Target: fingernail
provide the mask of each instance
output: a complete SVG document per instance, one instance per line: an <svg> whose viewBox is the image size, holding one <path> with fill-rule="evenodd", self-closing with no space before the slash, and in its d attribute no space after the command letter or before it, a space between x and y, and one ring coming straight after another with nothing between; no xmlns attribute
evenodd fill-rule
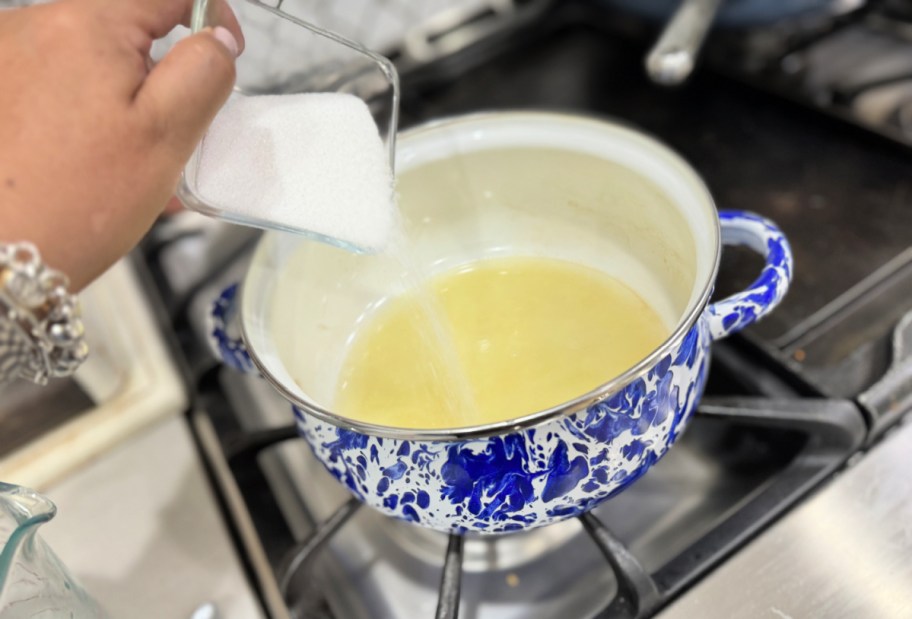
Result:
<svg viewBox="0 0 912 619"><path fill-rule="evenodd" d="M228 49L234 57L237 57L239 53L239 46L237 41L233 34L226 28L222 26L218 26L213 29L213 36Z"/></svg>

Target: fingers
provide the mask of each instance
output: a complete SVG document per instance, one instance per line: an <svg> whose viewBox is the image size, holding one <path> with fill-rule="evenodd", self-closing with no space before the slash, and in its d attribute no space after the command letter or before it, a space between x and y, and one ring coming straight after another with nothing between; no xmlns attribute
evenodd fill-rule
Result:
<svg viewBox="0 0 912 619"><path fill-rule="evenodd" d="M130 9L138 11L143 27L152 39L157 39L165 36L177 25L189 26L193 8L194 0L144 0L140 3L133 0L118 0L127 3ZM237 42L239 52L243 51L245 44L245 40L238 21L233 11L226 0L209 0L208 5L209 22L205 25L212 27L221 26L229 30Z"/></svg>
<svg viewBox="0 0 912 619"><path fill-rule="evenodd" d="M190 156L195 145L202 137L208 125L229 96L235 80L235 59L240 47L228 29L222 27L204 30L177 43L151 71L137 93L133 103L153 134L154 142L164 147L167 156L174 159L179 166Z"/></svg>
<svg viewBox="0 0 912 619"><path fill-rule="evenodd" d="M239 23L233 11L226 0L210 0L210 3L215 3L215 16L214 23L208 24L211 26L222 26L228 29L234 37L238 45L238 55L245 50L245 39ZM189 23L190 14L192 11L187 12L185 25Z"/></svg>
<svg viewBox="0 0 912 619"><path fill-rule="evenodd" d="M173 195L170 199L164 209L163 213L166 215L172 215L177 213L183 211L183 205L177 197Z"/></svg>

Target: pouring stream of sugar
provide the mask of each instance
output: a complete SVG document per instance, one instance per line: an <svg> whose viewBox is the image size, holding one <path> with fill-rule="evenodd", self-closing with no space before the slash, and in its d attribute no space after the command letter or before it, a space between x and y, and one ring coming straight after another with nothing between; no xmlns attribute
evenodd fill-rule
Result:
<svg viewBox="0 0 912 619"><path fill-rule="evenodd" d="M393 62L338 34L302 20L260 0L248 0L270 14L352 50L374 63L389 83L391 102L386 146L363 98L341 93L254 95L240 91L222 108L184 172L178 191L179 198L191 209L238 224L301 234L357 253L384 253L399 265L404 288L415 290L420 301L419 322L425 337L434 342L438 357L426 370L446 377L448 392L441 405L455 412L474 407L474 395L463 371L438 302L426 282L430 274L414 258L396 203L393 178L399 107L399 79ZM194 32L217 24L217 4L206 0L193 0L190 29Z"/></svg>
<svg viewBox="0 0 912 619"><path fill-rule="evenodd" d="M198 193L208 204L217 208L219 217L238 223L304 234L349 249L377 252L386 246L392 229L394 208L392 172L388 155L374 120L364 101L356 96L338 93L308 93L299 94L251 96L234 95L214 120L200 148L196 176Z"/></svg>
<svg viewBox="0 0 912 619"><path fill-rule="evenodd" d="M460 418L474 406L474 398L438 300L427 285L428 274L414 258L395 199L390 161L376 125L363 99L351 95L332 93L233 97L217 116L200 148L196 174L197 192L209 204L220 205L219 218L304 234L344 248L385 254L399 266L404 289L415 292L419 311L412 318L416 329L434 345L435 355L422 371L433 374L445 389L445 397L439 403L451 418Z"/></svg>

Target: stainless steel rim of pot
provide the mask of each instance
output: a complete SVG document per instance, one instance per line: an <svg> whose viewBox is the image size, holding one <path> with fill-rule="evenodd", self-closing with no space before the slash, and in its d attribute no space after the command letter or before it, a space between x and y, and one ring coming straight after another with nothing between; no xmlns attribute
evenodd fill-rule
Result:
<svg viewBox="0 0 912 619"><path fill-rule="evenodd" d="M704 282L698 302L686 313L670 336L646 357L628 370L585 394L559 405L517 418L483 425L441 429L411 429L371 424L345 417L301 399L272 375L251 344L242 314L240 322L241 335L253 363L265 380L287 400L304 413L344 429L368 435L403 440L452 442L503 435L543 425L557 418L568 416L581 411L605 399L647 373L663 357L674 349L697 322L708 304L718 272L721 255L721 228L717 217L713 232L715 249L709 274ZM699 191L704 194L710 207L716 210L716 205L704 180L682 157L656 137L623 121L593 115L503 110L505 111L471 114L424 123L404 132L400 137L400 141L428 129L465 123L484 118L523 115L547 115L557 118L594 121L603 124L607 123L633 130L652 142L654 146L683 165L697 182ZM243 299L246 286L246 276L237 294L237 299Z"/></svg>

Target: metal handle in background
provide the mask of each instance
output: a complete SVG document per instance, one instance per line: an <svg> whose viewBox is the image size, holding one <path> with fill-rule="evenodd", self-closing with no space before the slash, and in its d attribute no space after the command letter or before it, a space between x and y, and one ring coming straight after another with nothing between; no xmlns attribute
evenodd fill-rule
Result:
<svg viewBox="0 0 912 619"><path fill-rule="evenodd" d="M646 69L651 79L658 84L673 86L684 82L692 71L700 48L721 4L722 0L682 0L680 6L666 26L658 41L648 54L646 61Z"/></svg>

